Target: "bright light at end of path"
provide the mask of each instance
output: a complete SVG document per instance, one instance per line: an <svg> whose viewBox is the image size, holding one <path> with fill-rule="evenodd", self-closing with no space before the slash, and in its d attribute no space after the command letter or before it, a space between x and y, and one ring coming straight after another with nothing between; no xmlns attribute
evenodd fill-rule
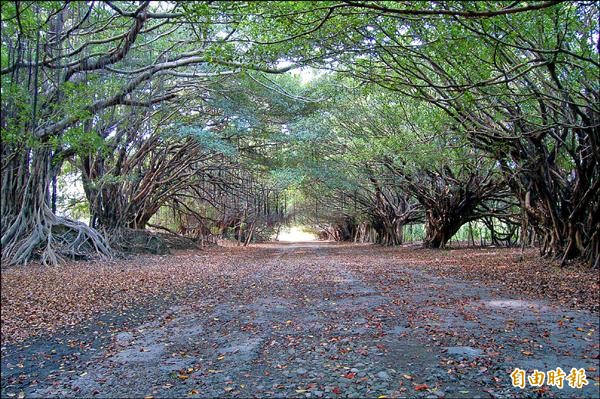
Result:
<svg viewBox="0 0 600 399"><path fill-rule="evenodd" d="M302 227L293 226L295 227L286 227L281 230L278 236L278 241L291 242L296 242L313 241L317 240L317 236L315 234L304 231Z"/></svg>

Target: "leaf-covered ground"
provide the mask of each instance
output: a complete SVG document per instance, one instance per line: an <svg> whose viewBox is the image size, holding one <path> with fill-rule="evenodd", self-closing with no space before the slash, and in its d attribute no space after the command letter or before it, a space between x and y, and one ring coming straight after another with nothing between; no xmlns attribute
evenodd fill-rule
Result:
<svg viewBox="0 0 600 399"><path fill-rule="evenodd" d="M518 249L467 249L440 251L315 243L213 249L203 252L183 252L175 256L150 256L108 263L75 263L52 268L31 266L2 270L2 397L88 396L93 397L214 397L218 396L301 397L405 397L598 396L598 272L576 268L560 269L540 260L529 250L521 263ZM516 367L546 371L558 367L568 371L573 367L586 369L589 383L583 389L511 388L509 373Z"/></svg>

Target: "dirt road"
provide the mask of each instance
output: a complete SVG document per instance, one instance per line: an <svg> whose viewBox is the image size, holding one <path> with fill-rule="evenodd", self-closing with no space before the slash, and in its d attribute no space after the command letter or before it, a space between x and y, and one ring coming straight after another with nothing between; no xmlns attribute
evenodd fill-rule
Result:
<svg viewBox="0 0 600 399"><path fill-rule="evenodd" d="M190 281L185 298L173 302L158 297L131 311L136 314L104 314L89 322L94 328L81 328L47 337L32 338L19 345L8 344L2 347L2 396L60 397L309 397L482 397L537 396L536 389L548 396L575 397L598 397L598 316L586 311L566 310L555 304L507 295L499 288L441 276L394 261L394 252L378 252L377 247L311 243L265 245L255 249L251 262L240 250L222 254L227 258L214 277L214 286ZM588 384L581 389L566 387L514 388L509 374L516 368L545 371L560 367L568 374L573 367L586 369ZM72 345L84 341L89 345ZM182 258L174 256L170 263Z"/></svg>

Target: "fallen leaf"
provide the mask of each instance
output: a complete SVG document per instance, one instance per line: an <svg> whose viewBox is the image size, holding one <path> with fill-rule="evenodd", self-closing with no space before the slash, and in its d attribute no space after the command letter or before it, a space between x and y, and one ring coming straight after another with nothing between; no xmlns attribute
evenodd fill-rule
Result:
<svg viewBox="0 0 600 399"><path fill-rule="evenodd" d="M426 384L418 384L420 385L415 385L414 388L417 392L418 391L427 390L428 389L428 385Z"/></svg>

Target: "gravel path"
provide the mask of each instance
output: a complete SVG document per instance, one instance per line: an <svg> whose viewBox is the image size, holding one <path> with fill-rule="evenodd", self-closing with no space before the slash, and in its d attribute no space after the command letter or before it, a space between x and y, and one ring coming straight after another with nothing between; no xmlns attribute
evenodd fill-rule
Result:
<svg viewBox="0 0 600 399"><path fill-rule="evenodd" d="M477 397L538 396L531 387L523 390L511 387L509 373L515 368L546 371L559 366L568 373L572 367L587 369L589 384L582 389L551 388L543 395L567 397L600 397L598 382L598 317L590 312L565 310L551 303L507 296L498 288L432 275L416 268L395 264L392 252L379 253L376 247L310 243L263 245L249 263L239 250L228 254L230 267L224 267L213 290L192 281L186 295L174 302L157 299L155 303L144 304L127 315L103 315L124 323L93 321L95 328L72 331L50 338L33 338L18 347L9 345L2 348L2 396L49 397L313 397ZM101 324L114 326L102 332Z"/></svg>

